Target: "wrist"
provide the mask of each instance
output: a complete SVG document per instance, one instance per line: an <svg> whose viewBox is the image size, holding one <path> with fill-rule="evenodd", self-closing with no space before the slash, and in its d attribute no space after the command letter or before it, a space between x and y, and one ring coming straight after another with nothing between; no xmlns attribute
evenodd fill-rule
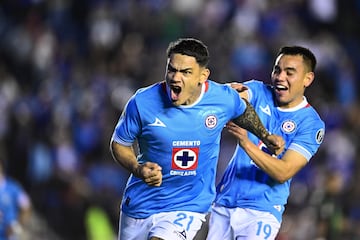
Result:
<svg viewBox="0 0 360 240"><path fill-rule="evenodd" d="M263 141L267 141L269 136L272 135L268 132L264 132L266 133L263 133L262 138Z"/></svg>
<svg viewBox="0 0 360 240"><path fill-rule="evenodd" d="M250 147L252 142L248 139L247 140L243 139L243 140L238 141L238 143L245 151Z"/></svg>
<svg viewBox="0 0 360 240"><path fill-rule="evenodd" d="M268 147L270 147L272 145L271 142L271 138L269 137L273 134L270 134L268 131L267 133L263 135L263 139L262 140L264 144Z"/></svg>
<svg viewBox="0 0 360 240"><path fill-rule="evenodd" d="M140 176L141 166L141 165L137 163L136 165L132 165L130 169L130 171L135 177L139 177Z"/></svg>

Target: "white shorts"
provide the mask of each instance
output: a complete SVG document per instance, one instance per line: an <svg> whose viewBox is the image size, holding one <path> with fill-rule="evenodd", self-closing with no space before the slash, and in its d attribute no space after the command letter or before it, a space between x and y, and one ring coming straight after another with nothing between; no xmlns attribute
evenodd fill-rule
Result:
<svg viewBox="0 0 360 240"><path fill-rule="evenodd" d="M271 213L248 209L238 208L227 208L216 205L212 207L212 211L210 215L209 230L207 240L255 240L274 240L279 230L281 224Z"/></svg>
<svg viewBox="0 0 360 240"><path fill-rule="evenodd" d="M144 219L140 219L132 218L121 212L119 226L119 235L118 240L147 240L151 237L158 237L167 240L192 240L200 229L205 219L206 214L184 211L176 211L174 212L164 212L156 214Z"/></svg>

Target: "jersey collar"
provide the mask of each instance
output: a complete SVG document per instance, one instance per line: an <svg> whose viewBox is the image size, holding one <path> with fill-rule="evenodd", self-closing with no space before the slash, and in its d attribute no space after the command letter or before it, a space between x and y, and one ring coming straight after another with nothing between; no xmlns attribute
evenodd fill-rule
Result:
<svg viewBox="0 0 360 240"><path fill-rule="evenodd" d="M284 108L277 107L278 110L284 112L293 112L303 108L309 107L310 105L307 100L305 96L303 96L303 99L301 103L296 106L292 107L293 108L288 108L284 109Z"/></svg>

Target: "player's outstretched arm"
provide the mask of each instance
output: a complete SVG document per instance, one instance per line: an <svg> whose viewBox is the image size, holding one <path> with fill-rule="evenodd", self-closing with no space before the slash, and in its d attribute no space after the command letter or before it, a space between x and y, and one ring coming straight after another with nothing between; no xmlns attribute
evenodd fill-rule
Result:
<svg viewBox="0 0 360 240"><path fill-rule="evenodd" d="M241 127L249 131L255 135L264 142L264 143L269 149L273 153L277 155L281 153L284 149L285 143L282 137L269 133L262 123L254 108L252 106L245 98L244 100L247 106L243 114L237 118L232 120L236 124Z"/></svg>
<svg viewBox="0 0 360 240"><path fill-rule="evenodd" d="M129 146L125 146L112 141L110 145L110 150L115 161L126 169L135 176L141 179L150 186L160 186L162 182L162 176L161 167L157 163L151 162L146 162L142 164L139 164L136 157L133 147Z"/></svg>
<svg viewBox="0 0 360 240"><path fill-rule="evenodd" d="M242 148L255 163L255 164L275 180L279 182L279 183L283 183L290 179L307 164L306 158L299 153L295 151L291 150L287 150L281 158L277 158L263 151L256 145L252 141L248 139L248 131L242 128L230 121L226 125L227 130L233 135L237 138L239 144Z"/></svg>

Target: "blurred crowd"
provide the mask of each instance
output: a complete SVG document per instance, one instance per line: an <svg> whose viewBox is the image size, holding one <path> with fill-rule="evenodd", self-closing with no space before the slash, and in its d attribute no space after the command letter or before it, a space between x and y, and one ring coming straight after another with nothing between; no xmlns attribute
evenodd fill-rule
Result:
<svg viewBox="0 0 360 240"><path fill-rule="evenodd" d="M193 37L201 39L210 48L210 79L220 82L244 81L253 78L269 81L274 55L281 46L299 44L310 48L316 54L318 61L315 81L305 94L326 123L325 139L317 154L293 181L292 190L278 240L307 240L311 239L342 240L360 239L360 204L360 140L360 106L359 102L360 58L360 0L318 0L72 0L1 0L0 8L0 154L6 161L6 173L24 186L31 198L34 212L53 234L42 232L40 239L54 239L79 240L83 239L100 240L114 239L116 235L120 200L128 175L113 161L109 152L109 143L113 129L127 100L137 88L146 86L163 79L166 61L165 51L169 42L179 37ZM219 177L233 152L234 140L224 132L219 165Z"/></svg>

